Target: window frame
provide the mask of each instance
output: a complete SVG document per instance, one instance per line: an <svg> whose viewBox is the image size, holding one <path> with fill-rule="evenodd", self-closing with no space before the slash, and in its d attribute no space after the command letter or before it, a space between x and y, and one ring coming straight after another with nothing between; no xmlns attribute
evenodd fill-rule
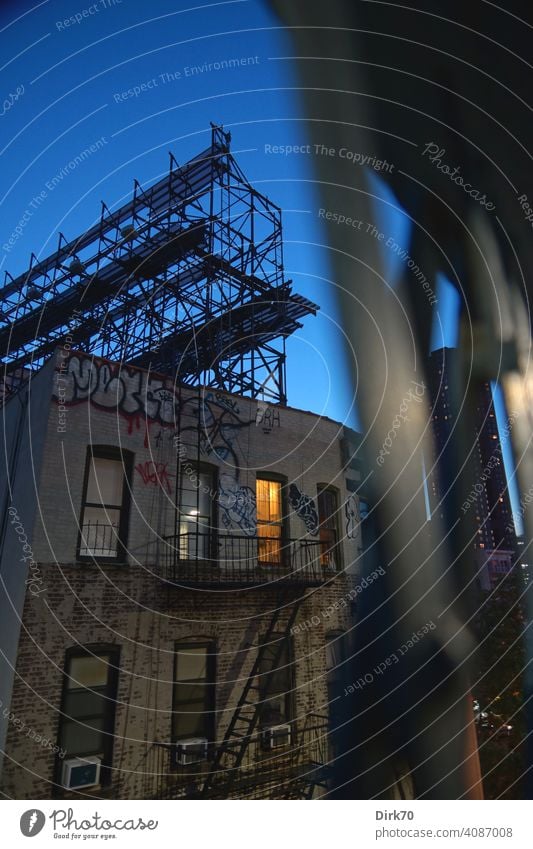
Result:
<svg viewBox="0 0 533 849"><path fill-rule="evenodd" d="M80 509L78 527L78 535L76 551L76 561L84 563L92 562L101 565L107 563L117 564L126 562L126 556L131 507L131 492L134 455L131 451L108 445L91 445L87 446L86 458ZM112 556L88 554L82 554L84 513L87 507L101 509L105 514L107 510L119 510L120 514L117 538L116 555ZM96 503L87 501L87 495L92 458L116 461L121 462L123 471L122 502L120 507Z"/></svg>
<svg viewBox="0 0 533 849"><path fill-rule="evenodd" d="M286 645L286 653L287 661L285 665L281 667L282 672L288 676L289 688L284 692L285 700L285 718L273 726L265 722L264 715L265 708L269 699L279 694L275 693L270 695L264 700L262 683L262 677L273 673L272 669L270 673L262 672L259 668L258 677L258 698L260 703L259 708L259 725L262 731L277 725L293 724L295 716L295 704L294 700L295 682L295 668L294 645L293 641L290 636L283 635L282 633L275 633L271 635L270 644L274 643L277 637L282 637ZM260 644L260 650L264 649L265 645L265 638L263 637ZM276 669L279 673L280 666ZM261 703L265 700L265 704Z"/></svg>
<svg viewBox="0 0 533 849"><path fill-rule="evenodd" d="M109 704L105 714L105 721L102 729L103 741L103 752L101 764L99 785L104 786L111 784L115 736L116 709L117 705L121 649L118 644L94 644L85 646L76 645L65 649L60 708L56 733L57 746L62 750L61 737L63 728L68 724L81 724L102 714L88 714L81 719L74 718L66 712L66 705L68 694L74 689L68 685L72 678L70 670L72 660L76 658L109 656L108 665L108 678L103 695L105 702ZM55 782L63 792L69 792L61 783L62 771L64 760L58 753L56 757L55 772ZM69 758L81 758L94 756L94 753L69 753ZM95 688L85 687L91 693L102 694Z"/></svg>
<svg viewBox="0 0 533 849"><path fill-rule="evenodd" d="M336 572L342 571L342 548L340 542L341 537L340 528L340 505L341 501L339 488L329 484L317 483L317 490L318 535L320 547L323 541L322 536L322 531L333 531L335 536L335 540L328 550L329 554L333 561L332 566L322 563L322 550L320 550L320 560L323 568L332 568ZM325 525L321 519L320 504L320 497L322 493L329 493L334 497L335 505L334 513L328 518L332 519L334 527L331 528Z"/></svg>
<svg viewBox="0 0 533 849"><path fill-rule="evenodd" d="M287 550L287 542L289 538L288 502L287 493L287 477L273 472L263 472L259 471L256 473L255 492L257 505L258 481L276 483L280 483L280 502L281 518L279 523L263 521L259 520L256 506L257 558L260 566L277 568L285 565L289 558L289 553ZM260 526L280 527L280 534L279 538L280 546L280 555L279 562L272 562L261 560L259 551L261 539L268 539L268 537L261 537L259 530Z"/></svg>
<svg viewBox="0 0 533 849"><path fill-rule="evenodd" d="M209 638L189 638L183 641L179 640L174 642L171 709L169 740L174 747L184 740L190 739L191 735L176 736L174 726L176 711L176 688L179 683L177 679L178 654L194 648L206 648L206 677L204 685L207 694L204 702L207 706L203 713L207 732L204 736L208 739L208 744L212 744L216 738L216 691L217 659L216 642ZM189 683L193 680L200 679L190 679L189 681L180 683Z"/></svg>
<svg viewBox="0 0 533 849"><path fill-rule="evenodd" d="M176 489L175 527L176 553L178 561L184 563L213 561L216 555L219 530L219 524L218 497L213 497L213 493L218 493L219 479L219 470L216 465L200 461L178 460L178 471ZM211 480L209 497L210 501L211 513L208 526L207 557L181 556L181 533L183 480L187 476L184 470L185 465L193 468L195 474L209 474ZM196 490L199 497L200 490L199 486ZM197 496L197 505L200 500Z"/></svg>

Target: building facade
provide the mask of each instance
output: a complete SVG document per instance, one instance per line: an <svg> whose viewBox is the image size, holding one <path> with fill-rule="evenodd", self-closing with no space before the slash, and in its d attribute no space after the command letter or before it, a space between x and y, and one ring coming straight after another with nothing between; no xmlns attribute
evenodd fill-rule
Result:
<svg viewBox="0 0 533 849"><path fill-rule="evenodd" d="M507 439L512 420L507 423L507 431L500 438L491 385L486 381L479 389L475 412L475 430L471 437L471 447L475 480L473 487L462 507L462 513L469 511L472 517L475 536L473 542L479 582L483 590L488 590L513 568L516 555L516 538L503 459L502 439ZM430 512L444 513L446 501L455 484L453 478L455 466L454 449L454 429L457 423L457 400L452 392L453 380L452 373L456 365L456 350L443 348L431 352L427 372L432 406L431 421L437 462L427 479Z"/></svg>
<svg viewBox="0 0 533 849"><path fill-rule="evenodd" d="M2 570L10 612L3 637L7 684L2 692L5 739L1 791L12 798L315 798L329 791L328 763L334 760L334 709L349 656L361 552L357 481L360 477L343 425L313 414L212 389L185 386L166 376L69 350L63 347L4 408L9 431L11 491L3 537Z"/></svg>

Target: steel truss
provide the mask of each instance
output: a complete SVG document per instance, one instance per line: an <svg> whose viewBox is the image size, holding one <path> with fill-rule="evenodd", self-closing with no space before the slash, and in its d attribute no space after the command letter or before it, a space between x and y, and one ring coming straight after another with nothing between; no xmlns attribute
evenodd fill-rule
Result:
<svg viewBox="0 0 533 849"><path fill-rule="evenodd" d="M300 318L316 313L317 305L291 291L291 281L284 281L281 210L249 184L230 152L230 134L213 125L209 147L180 168L171 153L169 175L145 190L135 180L132 200L114 212L103 203L99 223L69 243L60 233L57 251L40 262L33 254L29 270L15 279L6 272L0 310L0 349L4 362L7 387L11 376L42 365L67 338L72 348L172 375L185 384L203 385L286 404L285 339L300 327Z"/></svg>

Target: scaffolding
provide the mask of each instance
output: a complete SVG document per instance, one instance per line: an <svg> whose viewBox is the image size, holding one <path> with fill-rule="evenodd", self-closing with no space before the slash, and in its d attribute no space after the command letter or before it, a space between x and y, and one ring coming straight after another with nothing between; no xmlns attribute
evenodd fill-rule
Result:
<svg viewBox="0 0 533 849"><path fill-rule="evenodd" d="M148 744L140 766L146 796L158 798L308 798L327 789L327 718L288 724L282 746L266 745L261 720L263 707L304 596L299 589L321 585L331 578L320 541L284 540L273 577L264 567L261 537L220 532L218 528L183 533L178 523L185 457L200 468L205 453L219 456L210 432L205 387L286 405L285 348L286 338L300 327L300 319L317 311L317 305L292 291L291 282L284 279L281 210L249 184L230 152L230 134L213 125L210 146L180 168L171 153L169 175L145 190L135 181L132 200L113 212L103 203L99 222L70 243L60 233L57 250L41 262L33 254L29 270L15 279L6 273L0 310L0 351L4 360L3 394L7 397L62 346L110 361L169 376L177 385L178 407L173 440L152 444L147 428L146 441L158 469L172 452L179 452L174 502L160 487L152 504L145 550L169 595L173 587L217 591L238 587L274 589L279 595L273 610L266 614L268 625L263 641L251 649L255 657L227 726L220 729L220 738L209 742L209 756L182 770L175 758L180 745L166 741ZM263 672L268 652L273 651L270 671ZM94 537L109 546L96 526ZM232 469L238 478L237 459Z"/></svg>
<svg viewBox="0 0 533 849"><path fill-rule="evenodd" d="M6 271L0 310L0 350L4 364L4 387L11 391L21 376L41 366L67 338L70 345L95 355L168 374L183 384L207 386L276 403L286 404L285 339L302 325L299 320L319 309L310 300L292 292L291 281L284 280L281 210L249 184L230 151L230 134L212 125L210 146L180 168L171 153L169 175L144 190L135 180L132 200L113 212L102 202L100 222L69 243L60 232L57 250L41 262L32 254L29 270L15 279Z"/></svg>

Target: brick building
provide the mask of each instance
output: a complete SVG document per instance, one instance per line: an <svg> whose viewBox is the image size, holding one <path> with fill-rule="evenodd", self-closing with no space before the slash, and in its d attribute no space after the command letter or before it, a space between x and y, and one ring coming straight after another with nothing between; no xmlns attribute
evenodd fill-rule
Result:
<svg viewBox="0 0 533 849"><path fill-rule="evenodd" d="M65 344L4 407L11 492L3 531L2 558L5 615L2 628L5 753L0 788L10 798L36 798L89 796L123 798L314 798L326 792L329 780L326 766L336 753L331 730L348 652L361 550L357 488L360 477L352 452L358 438L335 422L310 413L206 388L185 386L166 376L70 350Z"/></svg>
<svg viewBox="0 0 533 849"><path fill-rule="evenodd" d="M470 512L475 537L473 543L478 580L483 590L488 590L513 568L516 556L516 539L502 450L502 440L499 433L491 385L486 381L480 387L477 395L475 413L475 430L471 437L471 450L475 481L472 491L468 493L462 509ZM443 348L431 352L427 371L432 407L432 434L438 459L427 479L430 511L444 515L447 503L455 485L455 445L458 407L461 402L452 390L454 383L453 373L457 366L457 353L455 349ZM508 439L512 421L511 417L502 438Z"/></svg>

